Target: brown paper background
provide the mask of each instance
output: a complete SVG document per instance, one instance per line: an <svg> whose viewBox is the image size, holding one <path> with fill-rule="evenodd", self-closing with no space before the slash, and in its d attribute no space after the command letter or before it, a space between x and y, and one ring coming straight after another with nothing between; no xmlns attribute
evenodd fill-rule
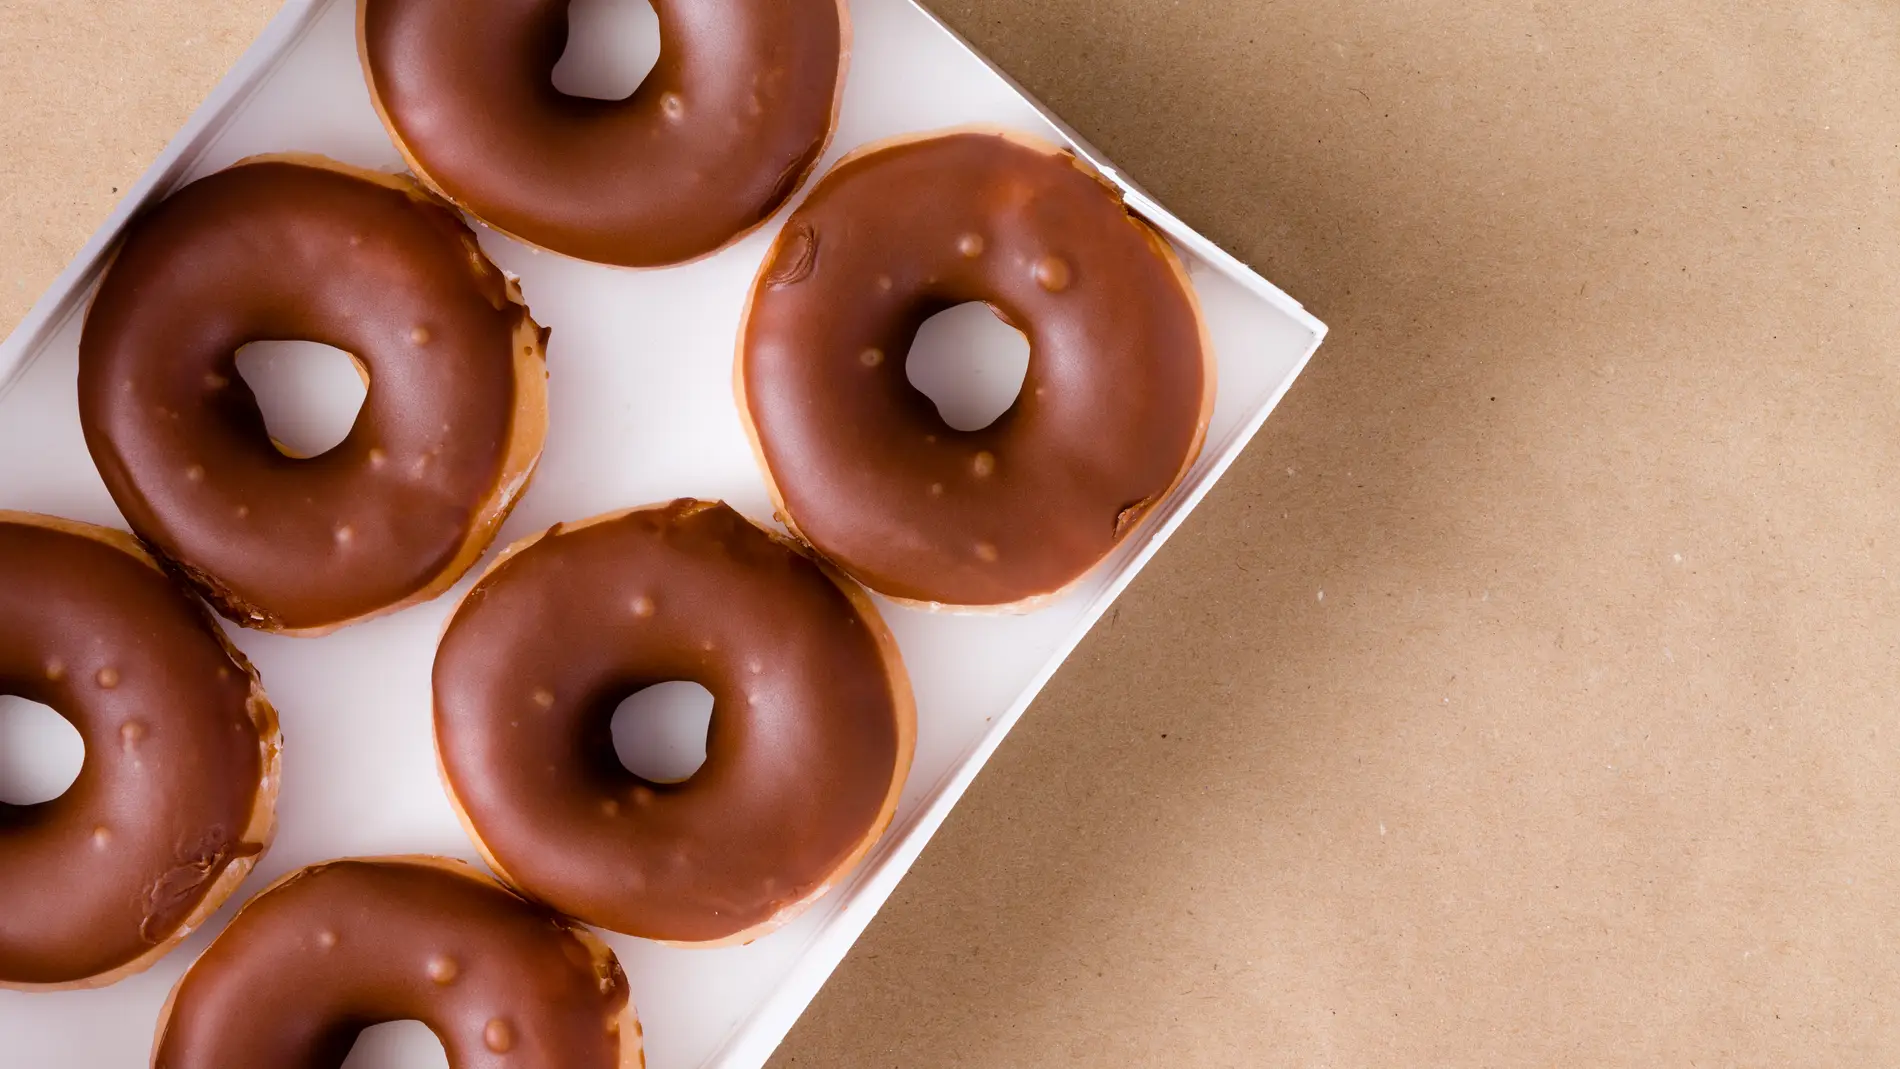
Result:
<svg viewBox="0 0 1900 1069"><path fill-rule="evenodd" d="M1038 701L784 1047L776 1066L1888 1066L1900 1064L1900 725L1896 519L1900 512L1900 5L1888 0L1735 3L1718 0L938 0L937 9L1190 222L1259 268L1333 325L1332 338L1252 447ZM0 5L0 321L14 322L264 23L268 0L8 0Z"/></svg>

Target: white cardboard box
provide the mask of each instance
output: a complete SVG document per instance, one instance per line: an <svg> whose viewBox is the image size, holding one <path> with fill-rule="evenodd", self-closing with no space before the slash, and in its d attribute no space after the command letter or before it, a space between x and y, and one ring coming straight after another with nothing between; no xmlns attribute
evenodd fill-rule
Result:
<svg viewBox="0 0 1900 1069"><path fill-rule="evenodd" d="M1152 521L1059 603L1026 617L941 616L883 606L913 676L920 714L916 760L893 826L858 872L794 924L745 948L683 951L613 936L646 1029L648 1062L656 1069L760 1066L850 947L1040 687L1255 433L1324 337L1325 327L1295 302L1174 218L911 0L850 0L854 44L839 131L821 168L856 146L892 135L965 123L998 124L1067 141L1127 190L1129 205L1162 229L1185 255L1220 361L1217 402L1203 455ZM151 971L101 991L49 994L0 993L0 1067L120 1067L146 1064L154 1025L167 991L244 898L283 872L331 856L433 852L475 860L437 779L431 742L429 677L436 635L467 581L436 602L313 641L233 630L280 710L286 739L277 842L229 906ZM537 479L497 540L498 547L555 522L677 496L722 497L757 519L771 516L769 501L738 419L729 385L735 334L747 288L780 220L707 261L660 272L622 272L535 252L485 231L481 241L498 264L519 275L536 319L550 327L550 431ZM76 347L84 309L105 255L130 213L182 184L254 153L300 150L394 171L401 162L371 108L354 49L354 0L291 0L0 350L0 506L124 526L84 448L75 403ZM395 1045L350 1063L416 1064Z"/></svg>

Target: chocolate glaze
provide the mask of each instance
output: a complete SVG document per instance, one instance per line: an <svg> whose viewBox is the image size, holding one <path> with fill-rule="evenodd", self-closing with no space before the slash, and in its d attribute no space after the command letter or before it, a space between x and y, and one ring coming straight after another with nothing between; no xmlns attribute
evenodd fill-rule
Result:
<svg viewBox="0 0 1900 1069"><path fill-rule="evenodd" d="M539 394L532 425L519 424L518 358L533 361L532 389L543 390L538 330L456 214L402 178L364 178L325 166L274 160L240 165L188 185L132 224L88 314L80 347L80 413L88 448L131 527L224 613L239 623L274 630L315 631L388 609L447 582L470 564L513 496L540 447ZM369 372L368 398L346 440L321 456L292 460L272 445L254 396L235 370L235 354L250 341L308 339L349 351Z"/></svg>
<svg viewBox="0 0 1900 1069"><path fill-rule="evenodd" d="M73 785L56 799L26 807L0 803L0 984L68 985L130 966L170 940L237 864L246 870L268 841L279 742L275 718L243 657L231 649L201 607L172 585L151 561L105 541L130 537L45 518L0 512L0 691L50 706L74 725L86 745L83 765Z"/></svg>
<svg viewBox="0 0 1900 1069"><path fill-rule="evenodd" d="M770 216L809 173L829 139L841 85L847 29L838 0L654 0L662 43L657 65L629 99L611 102L565 96L550 81L567 42L567 0L359 0L359 42L370 87L386 124L419 175L452 200L491 225L533 244L582 259L625 266L656 266L685 261L714 251Z"/></svg>
<svg viewBox="0 0 1900 1069"><path fill-rule="evenodd" d="M445 777L470 826L503 876L570 915L616 931L679 942L717 942L787 918L855 861L887 822L910 758L914 711L900 662L867 598L853 597L814 562L725 506L684 500L570 528L559 527L496 566L471 592L445 631L434 670L437 741ZM618 702L649 685L676 680L697 681L715 697L705 764L683 784L659 784L633 776L616 759L609 726Z"/></svg>
<svg viewBox="0 0 1900 1069"><path fill-rule="evenodd" d="M157 1041L153 1069L337 1069L363 1028L390 1021L418 1019L439 1037L453 1069L631 1069L641 1063L626 979L610 950L553 914L524 901L459 862L414 858L334 861L300 870L250 901L180 981Z"/></svg>
<svg viewBox="0 0 1900 1069"><path fill-rule="evenodd" d="M824 177L790 218L764 262L741 337L738 372L742 407L789 524L828 558L871 588L901 599L964 606L1009 605L1061 590L1101 560L1171 486L1199 451L1212 379L1195 302L1162 239L1125 211L1118 194L1071 156L994 134L960 133L898 144L848 159ZM919 326L935 313L971 300L984 302L1029 338L1031 354L1021 393L1008 411L984 429L964 433L945 425L932 401L907 381L905 362Z"/></svg>

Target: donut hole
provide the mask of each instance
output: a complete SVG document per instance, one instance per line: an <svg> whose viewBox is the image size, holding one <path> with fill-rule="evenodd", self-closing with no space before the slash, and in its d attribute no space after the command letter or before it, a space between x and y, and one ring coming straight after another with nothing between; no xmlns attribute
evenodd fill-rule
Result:
<svg viewBox="0 0 1900 1069"><path fill-rule="evenodd" d="M320 456L346 440L367 398L368 370L357 358L341 349L315 342L270 340L249 343L236 353L236 370L255 398L273 445L286 456L299 459Z"/></svg>
<svg viewBox="0 0 1900 1069"><path fill-rule="evenodd" d="M76 780L84 763L84 740L73 724L51 707L14 695L0 695L0 803L21 806L50 802L64 794Z"/></svg>
<svg viewBox="0 0 1900 1069"><path fill-rule="evenodd" d="M551 73L554 89L567 96L620 102L631 97L657 64L661 46L657 13L646 0L570 0L567 11L567 38L564 52Z"/></svg>
<svg viewBox="0 0 1900 1069"><path fill-rule="evenodd" d="M428 1026L417 1020L400 1020L366 1027L358 1033L350 1050L338 1069L448 1069L449 1063L443 1044Z"/></svg>
<svg viewBox="0 0 1900 1069"><path fill-rule="evenodd" d="M664 784L681 783L691 778L705 762L714 698L701 684L676 680L645 687L620 702L612 716L611 729L615 753L625 770L646 781Z"/></svg>
<svg viewBox="0 0 1900 1069"><path fill-rule="evenodd" d="M989 427L1015 404L1026 377L1030 354L1029 340L1018 330L1005 323L993 307L981 302L965 302L934 314L919 327L904 366L909 383L935 403L941 420L953 430L968 432Z"/></svg>

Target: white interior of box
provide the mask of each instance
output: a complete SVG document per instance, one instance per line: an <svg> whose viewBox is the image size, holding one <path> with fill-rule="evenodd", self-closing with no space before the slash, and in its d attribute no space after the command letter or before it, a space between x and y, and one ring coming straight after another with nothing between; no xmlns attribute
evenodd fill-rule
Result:
<svg viewBox="0 0 1900 1069"><path fill-rule="evenodd" d="M1158 516L1074 591L1049 609L1024 617L934 615L884 607L913 677L920 715L916 762L893 828L854 877L793 925L748 947L695 953L610 936L631 980L654 1069L759 1065L783 1036L1041 684L1258 427L1319 343L1325 328L1295 304L1131 189L1130 202L1167 231L1186 256L1219 357L1219 397L1204 455ZM685 268L637 274L535 252L485 232L482 243L496 261L519 276L535 317L550 328L550 433L537 479L504 529L498 546L555 522L678 496L721 497L758 519L771 510L733 404L730 381L734 335L748 284L776 228L776 222L722 254ZM83 446L74 387L82 306L112 235L139 201L255 153L299 150L393 171L401 164L372 111L357 65L351 0L293 1L0 354L0 506L124 526ZM284 778L276 843L237 897L294 868L334 856L421 852L475 858L437 780L430 733L429 676L436 634L463 584L437 602L314 641L232 631L259 669L284 721ZM1033 103L909 0L854 0L854 49L840 126L829 159L880 137L956 124L991 123L1058 138L1064 135ZM151 971L102 991L33 995L0 991L0 1066L126 1066L146 1064L155 1020L169 988L230 915L232 905ZM352 1059L351 1066L417 1064L414 1044L393 1041ZM1007 370L1011 357L997 351L985 366Z"/></svg>

